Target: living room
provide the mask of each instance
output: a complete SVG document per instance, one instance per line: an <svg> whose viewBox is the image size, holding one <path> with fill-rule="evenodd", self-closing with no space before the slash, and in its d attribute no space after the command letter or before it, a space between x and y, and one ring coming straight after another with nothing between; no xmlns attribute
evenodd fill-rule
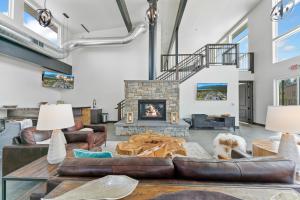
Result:
<svg viewBox="0 0 300 200"><path fill-rule="evenodd" d="M297 120L300 115L299 98L300 42L300 0L226 0L221 2L214 0L87 0L0 0L0 82L3 86L0 98L0 141L2 170L2 199L182 199L300 199L298 142L297 135L300 131ZM109 182L114 183L107 188Z"/></svg>

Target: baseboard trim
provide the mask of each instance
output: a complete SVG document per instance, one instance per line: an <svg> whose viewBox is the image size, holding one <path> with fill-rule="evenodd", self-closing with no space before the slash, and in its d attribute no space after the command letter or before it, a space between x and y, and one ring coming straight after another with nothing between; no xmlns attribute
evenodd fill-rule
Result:
<svg viewBox="0 0 300 200"><path fill-rule="evenodd" d="M119 121L117 121L108 121L105 123L115 123Z"/></svg>
<svg viewBox="0 0 300 200"><path fill-rule="evenodd" d="M265 124L264 124L253 122L253 125L262 126L260 127L265 127Z"/></svg>

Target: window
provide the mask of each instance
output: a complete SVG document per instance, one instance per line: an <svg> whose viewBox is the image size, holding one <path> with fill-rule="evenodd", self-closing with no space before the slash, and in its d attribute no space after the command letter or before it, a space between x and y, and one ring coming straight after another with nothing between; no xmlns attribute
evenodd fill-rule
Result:
<svg viewBox="0 0 300 200"><path fill-rule="evenodd" d="M294 8L290 14L285 18L277 22L273 22L273 60L274 62L278 62L282 61L298 56L300 56L300 1L295 1L296 4ZM286 0L281 0L284 1L288 1Z"/></svg>
<svg viewBox="0 0 300 200"><path fill-rule="evenodd" d="M295 77L297 78L292 78L281 80L277 80L276 83L276 105L299 105L299 77Z"/></svg>
<svg viewBox="0 0 300 200"><path fill-rule="evenodd" d="M1 13L8 16L9 6L9 0L1 0L0 3L0 13Z"/></svg>
<svg viewBox="0 0 300 200"><path fill-rule="evenodd" d="M58 28L56 25L52 25L48 27L45 28L41 26L37 20L37 13L35 9L34 9L26 3L24 5L24 12L23 16L24 20L24 25L28 28L45 38L51 42L57 45L59 45L58 32Z"/></svg>
<svg viewBox="0 0 300 200"><path fill-rule="evenodd" d="M239 44L239 52L242 53L248 53L248 27L246 23L245 25L244 25L234 33L232 35L232 43L236 43Z"/></svg>
<svg viewBox="0 0 300 200"><path fill-rule="evenodd" d="M239 44L239 69L243 71L244 70L248 71L249 69L249 59L248 54L249 50L248 48L249 44L248 37L248 28L247 21L245 22L243 22L236 31L231 34L231 42L234 43Z"/></svg>

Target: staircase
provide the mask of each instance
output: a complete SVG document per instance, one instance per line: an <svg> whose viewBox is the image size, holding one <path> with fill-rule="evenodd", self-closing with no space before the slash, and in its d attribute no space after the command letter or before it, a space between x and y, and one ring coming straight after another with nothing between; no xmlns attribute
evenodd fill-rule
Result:
<svg viewBox="0 0 300 200"><path fill-rule="evenodd" d="M181 83L188 79L203 69L208 68L212 65L234 65L239 66L239 60L240 56L238 52L238 44L208 44L191 54L181 54L177 55L173 54L161 55L161 68L162 74L155 79L160 80L176 80ZM118 111L118 120L122 119L124 115L123 111L125 100L119 102L116 108Z"/></svg>
<svg viewBox="0 0 300 200"><path fill-rule="evenodd" d="M208 67L212 65L237 65L237 68L239 63L238 59L239 57L238 48L238 44L208 44L191 54L181 54L177 55L173 54L163 55L161 57L161 69L164 73L157 77L157 80L176 80L181 83L188 79L203 69Z"/></svg>

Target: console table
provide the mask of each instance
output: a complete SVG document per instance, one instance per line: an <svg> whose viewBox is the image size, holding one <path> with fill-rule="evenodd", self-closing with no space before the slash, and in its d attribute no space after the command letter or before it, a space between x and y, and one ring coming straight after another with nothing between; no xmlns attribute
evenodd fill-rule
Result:
<svg viewBox="0 0 300 200"><path fill-rule="evenodd" d="M235 117L227 116L209 116L205 114L192 114L192 128L214 128L233 128L235 132Z"/></svg>
<svg viewBox="0 0 300 200"><path fill-rule="evenodd" d="M48 164L46 156L44 156L15 171L3 177L2 178L2 200L6 200L6 185L7 181L30 181L45 182L52 176L56 175L57 173L57 169L58 165L52 165Z"/></svg>

